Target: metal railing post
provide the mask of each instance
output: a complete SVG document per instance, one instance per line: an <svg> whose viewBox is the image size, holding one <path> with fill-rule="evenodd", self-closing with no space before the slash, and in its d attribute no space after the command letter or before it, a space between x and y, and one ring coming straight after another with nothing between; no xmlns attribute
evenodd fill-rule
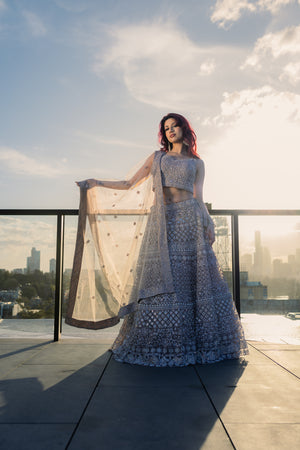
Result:
<svg viewBox="0 0 300 450"><path fill-rule="evenodd" d="M239 223L238 218L239 220L238 214L233 213L231 217L232 237L232 266L233 288L233 299L234 299L238 314L240 315L241 310L240 299L240 273L239 250Z"/></svg>
<svg viewBox="0 0 300 450"><path fill-rule="evenodd" d="M63 286L63 268L64 246L64 215L58 212L57 219L57 228L56 251L56 264L55 287L55 302L54 325L54 341L59 341L61 335L62 317L62 308Z"/></svg>

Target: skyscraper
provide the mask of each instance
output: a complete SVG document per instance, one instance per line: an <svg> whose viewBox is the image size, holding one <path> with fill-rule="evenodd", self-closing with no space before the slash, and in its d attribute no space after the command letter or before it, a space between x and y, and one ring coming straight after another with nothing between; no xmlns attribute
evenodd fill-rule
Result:
<svg viewBox="0 0 300 450"><path fill-rule="evenodd" d="M255 245L254 260L253 271L255 279L259 279L263 276L270 275L271 273L271 257L270 252L268 248L261 245L261 231L255 231Z"/></svg>
<svg viewBox="0 0 300 450"><path fill-rule="evenodd" d="M40 251L38 251L33 247L31 250L31 256L27 257L27 271L28 273L33 272L36 270L40 270Z"/></svg>
<svg viewBox="0 0 300 450"><path fill-rule="evenodd" d="M53 258L49 260L49 272L51 273L55 273L56 271L56 259Z"/></svg>

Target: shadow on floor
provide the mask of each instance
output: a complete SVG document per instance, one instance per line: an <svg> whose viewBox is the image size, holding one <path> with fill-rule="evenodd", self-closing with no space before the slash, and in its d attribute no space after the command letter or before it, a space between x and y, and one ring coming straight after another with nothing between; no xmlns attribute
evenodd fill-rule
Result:
<svg viewBox="0 0 300 450"><path fill-rule="evenodd" d="M176 449L198 450L202 448L233 448L211 401L202 379L206 366L190 366L182 368L153 368L119 363L114 361L109 351L99 350L100 355L91 362L79 368L71 364L39 363L38 360L23 365L16 370L13 378L3 379L0 384L0 388L3 400L0 411L1 435L1 443L6 450L13 449L32 450L36 449L51 450L68 448L73 449L112 449L119 448L131 450ZM222 375L222 383L232 389L223 389L221 404L225 406L245 368L245 364L240 359L209 365L210 377ZM69 345L63 345L67 355Z"/></svg>

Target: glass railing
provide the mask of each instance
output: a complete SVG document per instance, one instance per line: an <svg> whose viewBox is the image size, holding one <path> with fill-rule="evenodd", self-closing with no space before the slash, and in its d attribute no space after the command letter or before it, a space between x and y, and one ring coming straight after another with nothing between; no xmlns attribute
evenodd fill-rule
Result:
<svg viewBox="0 0 300 450"><path fill-rule="evenodd" d="M216 240L213 247L242 319L247 337L255 339L271 339L286 342L300 342L300 261L300 210L210 210L216 227ZM61 336L70 337L96 337L98 332L71 328L65 324L63 319L67 303L77 228L78 210L54 210L0 210L0 338L36 337L59 340Z"/></svg>

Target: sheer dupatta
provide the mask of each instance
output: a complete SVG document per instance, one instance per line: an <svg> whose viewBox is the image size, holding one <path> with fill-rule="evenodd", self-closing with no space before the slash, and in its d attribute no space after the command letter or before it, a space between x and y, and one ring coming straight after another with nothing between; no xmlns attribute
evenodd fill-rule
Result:
<svg viewBox="0 0 300 450"><path fill-rule="evenodd" d="M80 188L80 201L77 236L66 319L67 324L84 328L97 329L109 327L118 323L119 319L135 309L140 299L161 293L174 291L171 273L167 242L160 163L163 152L159 151L155 153L150 176L138 181L130 190L117 190L100 187L95 187L90 189Z"/></svg>

